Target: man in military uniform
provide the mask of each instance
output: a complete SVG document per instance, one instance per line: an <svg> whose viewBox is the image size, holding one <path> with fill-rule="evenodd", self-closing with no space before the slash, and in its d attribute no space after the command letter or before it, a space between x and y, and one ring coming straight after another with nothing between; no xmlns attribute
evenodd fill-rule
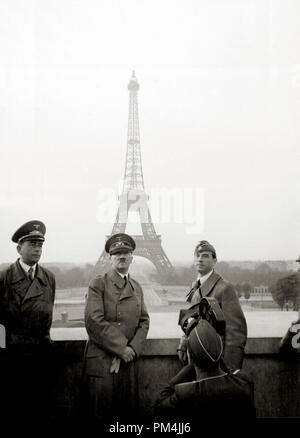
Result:
<svg viewBox="0 0 300 438"><path fill-rule="evenodd" d="M44 418L48 417L47 404L50 389L48 385L50 378L48 373L49 367L50 329L52 322L53 307L55 294L55 279L52 273L38 264L42 251L46 230L44 223L34 220L23 224L12 236L12 241L17 243L17 250L20 256L17 261L0 273L0 324L5 327L6 335L6 348L1 350L1 397L3 406L0 413L5 420L11 417L16 425L21 418L38 420L37 416Z"/></svg>
<svg viewBox="0 0 300 438"><path fill-rule="evenodd" d="M157 414L166 417L170 416L175 418L179 421L191 422L191 432L206 430L205 426L209 426L214 432L218 426L224 431L225 426L233 428L233 420L250 419L255 419L254 398L254 389L252 381L242 371L224 372L220 366L220 361L223 351L223 342L221 337L207 320L201 319L189 334L187 341L189 364L180 371L161 392L155 404Z"/></svg>
<svg viewBox="0 0 300 438"><path fill-rule="evenodd" d="M137 390L136 386L135 369L136 361L140 354L149 329L149 316L145 305L141 286L128 273L129 267L133 259L133 252L136 246L134 240L128 235L121 232L110 237L105 244L105 250L110 256L112 268L109 272L92 280L89 286L85 311L85 323L89 338L85 355L84 372L88 400L87 407L89 416L103 424L104 420L108 421L113 417L128 419L136 405Z"/></svg>
<svg viewBox="0 0 300 438"><path fill-rule="evenodd" d="M240 369L242 367L244 351L247 337L247 328L246 321L233 285L222 278L219 274L214 271L214 267L217 261L216 250L209 242L202 240L197 244L194 254L194 264L198 272L197 280L193 283L192 288L187 296L187 300L191 305L191 309L196 308L203 297L214 297L218 302L223 312L226 324L226 328L224 340L224 359L226 366L232 370ZM186 359L186 336L184 335L181 340L178 349L178 355L183 364Z"/></svg>

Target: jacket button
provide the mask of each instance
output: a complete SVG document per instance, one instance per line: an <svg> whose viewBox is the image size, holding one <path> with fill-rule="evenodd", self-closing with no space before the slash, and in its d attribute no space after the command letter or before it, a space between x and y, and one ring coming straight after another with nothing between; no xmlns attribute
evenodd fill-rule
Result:
<svg viewBox="0 0 300 438"><path fill-rule="evenodd" d="M121 324L122 323L118 323L119 327Z"/></svg>

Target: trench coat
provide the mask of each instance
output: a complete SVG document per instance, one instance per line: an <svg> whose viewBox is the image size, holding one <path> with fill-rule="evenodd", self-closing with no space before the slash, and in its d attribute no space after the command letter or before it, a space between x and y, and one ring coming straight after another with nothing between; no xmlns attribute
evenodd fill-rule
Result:
<svg viewBox="0 0 300 438"><path fill-rule="evenodd" d="M50 341L50 330L52 322L53 308L55 293L55 277L51 272L37 264L35 279L30 281L17 260L5 270L0 273L0 323L6 328L6 339L7 347L14 345L35 344L42 344Z"/></svg>
<svg viewBox="0 0 300 438"><path fill-rule="evenodd" d="M242 366L244 353L247 337L247 324L236 293L233 285L224 279L217 273L213 272L209 278L201 286L202 297L214 297L218 302L223 311L226 323L226 329L224 341L224 360L226 365L233 370L240 369ZM187 301L191 302L195 294L195 299L191 308L198 305L200 301L200 295L193 286L187 297Z"/></svg>
<svg viewBox="0 0 300 438"><path fill-rule="evenodd" d="M86 387L87 404L89 411L88 416L101 420L113 416L125 416L137 407L137 399L136 360L140 356L149 328L149 316L145 305L141 286L129 275L126 287L124 280L114 269L103 276L99 276L92 280L89 286L85 311L85 323L89 338L86 349L84 361L84 383ZM129 363L121 362L119 374L110 373L110 368L114 357L120 357L126 346L132 347L136 355L134 361Z"/></svg>
<svg viewBox="0 0 300 438"><path fill-rule="evenodd" d="M10 428L20 425L23 419L28 422L32 421L37 422L46 420L50 414L50 382L52 377L51 360L50 328L52 323L53 306L55 294L55 277L50 271L37 265L35 279L31 282L17 260L0 274L0 323L5 327L6 335L6 348L0 349L0 365L1 405L0 410L2 415L1 422L7 421Z"/></svg>

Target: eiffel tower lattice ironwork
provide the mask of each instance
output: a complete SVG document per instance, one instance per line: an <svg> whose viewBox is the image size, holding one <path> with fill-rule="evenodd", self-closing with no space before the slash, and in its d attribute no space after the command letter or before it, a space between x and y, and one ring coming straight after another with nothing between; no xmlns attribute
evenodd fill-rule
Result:
<svg viewBox="0 0 300 438"><path fill-rule="evenodd" d="M148 197L145 192L144 182L142 168L140 139L138 109L138 95L139 85L133 71L128 87L129 93L129 110L128 125L127 148L126 161L122 193L119 199L120 203L111 235L119 233L125 232L128 219L128 212L136 211L139 216L142 231L142 235L132 235L136 243L135 255L143 257L152 262L161 278L174 273L174 269L162 247L161 240L161 236L156 234L148 205ZM94 274L102 274L107 270L110 264L108 255L104 250L95 266Z"/></svg>

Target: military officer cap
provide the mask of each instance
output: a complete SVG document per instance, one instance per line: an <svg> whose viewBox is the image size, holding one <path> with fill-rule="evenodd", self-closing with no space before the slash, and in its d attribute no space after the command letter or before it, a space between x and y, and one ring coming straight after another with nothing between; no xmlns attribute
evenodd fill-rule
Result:
<svg viewBox="0 0 300 438"><path fill-rule="evenodd" d="M136 246L135 242L132 237L124 233L119 233L110 237L106 242L105 247L105 251L111 255L117 253L117 252L126 250L131 252L134 251L134 250Z"/></svg>
<svg viewBox="0 0 300 438"><path fill-rule="evenodd" d="M195 253L197 252L201 252L208 251L212 253L215 258L216 256L216 252L214 247L208 241L204 240L202 240L196 245L195 249Z"/></svg>
<svg viewBox="0 0 300 438"><path fill-rule="evenodd" d="M36 220L32 220L32 221L27 222L20 227L13 235L12 237L12 241L16 243L20 243L26 241L44 241L45 239L46 227L44 223L40 221Z"/></svg>
<svg viewBox="0 0 300 438"><path fill-rule="evenodd" d="M206 369L219 362L221 358L223 351L223 343L221 338L213 327L207 320L201 319L191 332L188 337L188 346L189 350L192 354L192 358L196 364Z"/></svg>

